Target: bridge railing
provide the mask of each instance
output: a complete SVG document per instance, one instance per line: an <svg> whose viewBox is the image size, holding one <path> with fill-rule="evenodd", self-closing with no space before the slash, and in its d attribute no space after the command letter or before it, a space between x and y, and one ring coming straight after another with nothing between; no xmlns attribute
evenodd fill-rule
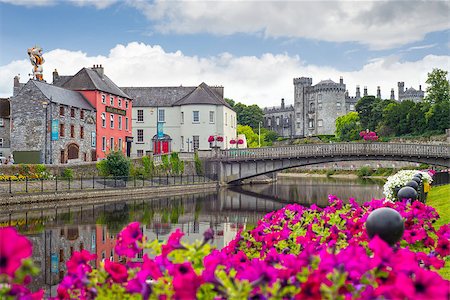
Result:
<svg viewBox="0 0 450 300"><path fill-rule="evenodd" d="M296 145L279 147L254 148L221 150L217 152L217 158L223 160L259 159L270 158L281 158L331 156L360 156L364 155L371 156L402 156L450 158L450 145L407 144L367 142L369 143L341 143L319 144Z"/></svg>

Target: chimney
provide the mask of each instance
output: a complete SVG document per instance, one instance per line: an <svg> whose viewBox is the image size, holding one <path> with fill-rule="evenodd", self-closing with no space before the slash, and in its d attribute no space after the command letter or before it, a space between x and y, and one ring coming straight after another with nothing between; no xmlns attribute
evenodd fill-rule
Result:
<svg viewBox="0 0 450 300"><path fill-rule="evenodd" d="M60 78L58 73L56 68L53 72L53 84L54 84L59 81Z"/></svg>
<svg viewBox="0 0 450 300"><path fill-rule="evenodd" d="M380 99L381 99L381 93L380 86L377 86L377 98Z"/></svg>
<svg viewBox="0 0 450 300"><path fill-rule="evenodd" d="M364 87L364 92L363 96L368 96L367 90L367 86Z"/></svg>
<svg viewBox="0 0 450 300"><path fill-rule="evenodd" d="M395 100L395 95L394 88L391 88L391 92L390 97L391 100Z"/></svg>
<svg viewBox="0 0 450 300"><path fill-rule="evenodd" d="M92 69L97 72L98 76L99 75L102 79L104 75L104 67L103 69L102 65L94 65Z"/></svg>
<svg viewBox="0 0 450 300"><path fill-rule="evenodd" d="M356 97L357 99L361 98L360 93L360 87L358 84L356 87Z"/></svg>
<svg viewBox="0 0 450 300"><path fill-rule="evenodd" d="M19 75L18 75L14 77L13 84L13 96L16 96L19 92L21 88L20 79Z"/></svg>
<svg viewBox="0 0 450 300"><path fill-rule="evenodd" d="M222 99L224 99L224 87L222 86L211 86L210 88ZM182 85L179 86L182 87Z"/></svg>
<svg viewBox="0 0 450 300"><path fill-rule="evenodd" d="M422 91L421 86L420 84L419 87L419 91Z"/></svg>
<svg viewBox="0 0 450 300"><path fill-rule="evenodd" d="M284 97L283 99L282 97L281 102L281 109L284 109L285 107Z"/></svg>
<svg viewBox="0 0 450 300"><path fill-rule="evenodd" d="M340 80L340 84L343 85L343 77L341 75Z"/></svg>

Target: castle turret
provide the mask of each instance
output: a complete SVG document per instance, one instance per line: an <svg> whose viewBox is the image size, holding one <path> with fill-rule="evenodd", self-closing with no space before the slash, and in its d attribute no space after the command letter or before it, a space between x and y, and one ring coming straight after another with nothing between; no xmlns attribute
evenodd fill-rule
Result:
<svg viewBox="0 0 450 300"><path fill-rule="evenodd" d="M356 97L357 99L361 98L360 90L360 86L358 84L356 87Z"/></svg>
<svg viewBox="0 0 450 300"><path fill-rule="evenodd" d="M377 96L375 96L379 99L381 99L381 93L380 86L377 86Z"/></svg>
<svg viewBox="0 0 450 300"><path fill-rule="evenodd" d="M367 87L368 86L364 86L364 90L363 94L364 98L366 96L368 96Z"/></svg>
<svg viewBox="0 0 450 300"><path fill-rule="evenodd" d="M60 77L56 68L53 72L53 83L55 83L59 81Z"/></svg>
<svg viewBox="0 0 450 300"><path fill-rule="evenodd" d="M284 109L285 107L285 102L283 97L281 100L281 109Z"/></svg>
<svg viewBox="0 0 450 300"><path fill-rule="evenodd" d="M340 80L340 85L343 85L344 84L343 79L343 78L341 75Z"/></svg>
<svg viewBox="0 0 450 300"><path fill-rule="evenodd" d="M404 82L398 82L398 100L401 101L404 91Z"/></svg>
<svg viewBox="0 0 450 300"><path fill-rule="evenodd" d="M391 100L395 100L395 95L394 88L391 88L390 98Z"/></svg>

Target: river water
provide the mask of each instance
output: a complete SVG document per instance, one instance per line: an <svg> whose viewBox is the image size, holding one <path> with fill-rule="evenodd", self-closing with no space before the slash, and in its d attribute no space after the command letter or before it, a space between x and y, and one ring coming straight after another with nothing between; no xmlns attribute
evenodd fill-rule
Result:
<svg viewBox="0 0 450 300"><path fill-rule="evenodd" d="M215 192L156 199L147 199L100 205L83 205L62 209L18 212L9 216L1 215L0 226L16 226L21 233L26 235L33 242L33 260L41 270L40 275L31 284L33 290L44 287L47 295L55 293L55 287L63 276L66 268L65 264L73 252L85 249L97 255L95 265L108 258L118 261L118 257L114 254L115 236L128 222L138 221L141 223L143 233L149 239L166 240L171 232L179 228L185 233L183 242L191 242L202 239L203 232L210 227L215 231L214 245L218 248L224 247L235 235L238 229L253 225L268 212L279 209L289 203L297 203L308 206L314 203L320 206L326 206L328 202L328 195L333 194L345 201L352 197L361 202L382 198L382 181L368 181L326 178L292 178L282 177L274 184L250 185L220 189ZM140 253L139 258L145 253Z"/></svg>

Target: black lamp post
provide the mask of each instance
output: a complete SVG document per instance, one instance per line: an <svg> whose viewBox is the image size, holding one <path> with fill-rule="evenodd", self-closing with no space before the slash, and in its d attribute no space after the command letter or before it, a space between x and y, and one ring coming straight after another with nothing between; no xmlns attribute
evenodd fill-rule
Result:
<svg viewBox="0 0 450 300"><path fill-rule="evenodd" d="M404 222L400 214L395 210L391 208L386 207L382 207L374 210L369 215L366 221L366 231L370 238L372 238L377 235L391 246L398 242L402 238L404 230Z"/></svg>

